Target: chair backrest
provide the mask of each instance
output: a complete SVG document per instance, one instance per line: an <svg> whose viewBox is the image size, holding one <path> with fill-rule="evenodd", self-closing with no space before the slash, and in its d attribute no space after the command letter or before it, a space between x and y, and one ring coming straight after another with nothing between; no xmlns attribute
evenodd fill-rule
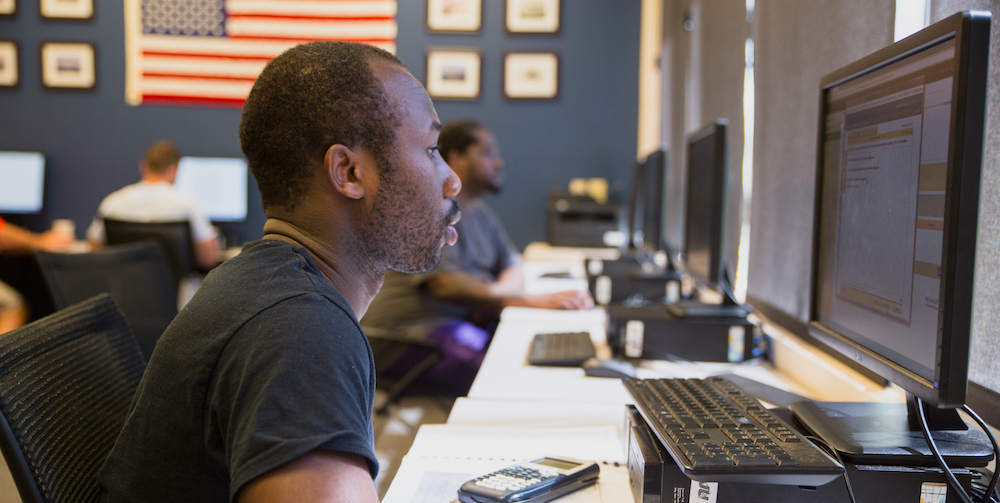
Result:
<svg viewBox="0 0 1000 503"><path fill-rule="evenodd" d="M155 239L165 251L176 284L195 270L194 261L194 251L190 225L188 221L161 222L133 222L104 218L106 243L110 245L124 244L151 239Z"/></svg>
<svg viewBox="0 0 1000 503"><path fill-rule="evenodd" d="M372 327L365 327L364 331L370 345L375 363L377 389L385 392L385 397L377 396L374 413L381 414L387 412L392 405L407 392L413 389L416 381L429 369L442 358L439 346L431 341L416 340L391 331Z"/></svg>
<svg viewBox="0 0 1000 503"><path fill-rule="evenodd" d="M123 316L109 296L105 294L68 308L0 336L0 447L24 503L98 502L99 498L97 474L122 429L132 399L145 367L145 362Z"/></svg>
<svg viewBox="0 0 1000 503"><path fill-rule="evenodd" d="M153 241L106 247L90 253L68 254L36 251L35 255L41 268L56 308L60 309L102 293L109 293L121 309L147 361L159 337L177 314L177 286L173 281L162 249Z"/></svg>

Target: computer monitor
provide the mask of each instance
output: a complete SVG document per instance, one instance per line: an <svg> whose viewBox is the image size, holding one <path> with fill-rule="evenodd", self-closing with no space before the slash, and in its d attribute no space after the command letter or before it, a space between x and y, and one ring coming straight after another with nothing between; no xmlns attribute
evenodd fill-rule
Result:
<svg viewBox="0 0 1000 503"><path fill-rule="evenodd" d="M43 203L44 175L45 159L43 153L35 152L0 151L0 213L37 213L41 211Z"/></svg>
<svg viewBox="0 0 1000 503"><path fill-rule="evenodd" d="M684 268L707 288L718 289L721 271L724 266L724 246L727 182L728 184L727 141L726 134L728 122L724 119L720 119L692 135L687 140L688 157L687 170L686 218L684 250Z"/></svg>
<svg viewBox="0 0 1000 503"><path fill-rule="evenodd" d="M648 251L656 251L665 250L665 243L663 237L663 216L665 200L664 191L664 185L666 178L667 165L665 152L661 149L649 154L643 163L642 191L642 220L641 224L642 236L642 248Z"/></svg>
<svg viewBox="0 0 1000 503"><path fill-rule="evenodd" d="M637 162L633 168L629 190L626 211L627 209L627 232L628 246L630 250L642 248L644 241L644 236L642 230L644 205L643 191L644 163Z"/></svg>
<svg viewBox="0 0 1000 503"><path fill-rule="evenodd" d="M965 402L970 341L990 26L990 13L966 12L955 15L824 77L821 81L810 334L933 407L952 408ZM870 407L830 412L828 408L813 406L799 418L825 437L836 429L847 435L847 442L869 447L872 432L858 433L877 423L880 433L886 420L879 418L860 428L860 417L883 415ZM916 437L916 442L901 451L927 449L922 437L903 430L898 436L903 442ZM912 427L916 412L913 401L902 428ZM963 428L956 414L941 414L954 424L948 428ZM858 420L850 426L834 418L847 415Z"/></svg>
<svg viewBox="0 0 1000 503"><path fill-rule="evenodd" d="M674 303L667 306L670 313L677 318L695 317L706 318L745 318L748 312L736 302L725 264L725 245L727 188L729 174L726 131L728 124L727 119L719 119L687 138L687 183L685 201L686 220L685 224L683 254L680 261L684 271L690 274L700 286L720 294L722 302L704 302L698 298Z"/></svg>
<svg viewBox="0 0 1000 503"><path fill-rule="evenodd" d="M185 193L196 199L207 218L213 221L243 221L247 218L248 196L248 173L246 160L241 158L203 157L183 156L180 161L175 186L178 191Z"/></svg>

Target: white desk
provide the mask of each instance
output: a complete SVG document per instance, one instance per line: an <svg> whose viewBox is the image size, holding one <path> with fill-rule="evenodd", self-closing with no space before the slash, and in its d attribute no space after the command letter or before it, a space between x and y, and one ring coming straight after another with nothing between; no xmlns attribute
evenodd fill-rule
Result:
<svg viewBox="0 0 1000 503"><path fill-rule="evenodd" d="M625 405L634 401L618 379L586 377L582 369L529 366L526 361L529 344L536 333L584 331L590 333L600 357L610 357L605 335L606 315L600 308L584 312L554 311L524 308L507 308L502 314L500 324L468 396L457 400L446 425L425 425L420 428L409 453L405 456L383 502L443 503L455 498L455 491L466 480L518 461L550 455L562 455L605 462L597 486L565 496L559 502L627 502L632 500L626 468ZM718 374L734 373L804 395L801 390L791 388L766 366L712 363L682 363L646 361L637 369L638 377L705 377ZM527 287L549 291L580 287L580 280L540 279L537 275L552 270L568 270L582 263L582 259L569 265L553 260L540 265L526 265Z"/></svg>

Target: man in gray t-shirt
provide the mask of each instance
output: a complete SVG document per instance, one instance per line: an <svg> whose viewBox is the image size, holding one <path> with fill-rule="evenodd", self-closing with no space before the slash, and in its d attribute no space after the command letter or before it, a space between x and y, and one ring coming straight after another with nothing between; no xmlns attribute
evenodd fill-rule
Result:
<svg viewBox="0 0 1000 503"><path fill-rule="evenodd" d="M513 306L558 309L588 309L594 304L588 292L575 290L539 295L525 293L519 256L497 217L482 199L486 195L499 192L503 184L503 162L496 139L487 129L472 121L463 120L445 124L439 138L439 148L441 155L462 181L462 189L456 199L463 216L456 226L458 240L454 246L443 250L441 264L432 272L416 275L387 272L383 286L361 322L368 332L385 331L422 340L435 340L440 345L445 359L425 375L429 384L445 385L459 393L466 391L481 363L485 348L500 312L504 307Z"/></svg>

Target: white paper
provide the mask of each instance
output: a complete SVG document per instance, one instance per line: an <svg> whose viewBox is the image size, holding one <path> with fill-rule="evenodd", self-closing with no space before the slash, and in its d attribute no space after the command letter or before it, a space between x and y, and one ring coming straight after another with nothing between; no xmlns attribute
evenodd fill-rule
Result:
<svg viewBox="0 0 1000 503"><path fill-rule="evenodd" d="M625 448L614 425L606 425L556 428L500 427L489 425L422 425L407 455L427 458L451 458L517 461L555 455L587 460L617 462L625 462Z"/></svg>
<svg viewBox="0 0 1000 503"><path fill-rule="evenodd" d="M403 458L399 471L381 503L449 503L457 500L457 491L461 484L470 479L510 465L511 461L431 458L408 455ZM558 499L558 503L619 503L631 501L631 490L629 485L627 468L623 465L601 464L598 482L594 485L569 494Z"/></svg>

